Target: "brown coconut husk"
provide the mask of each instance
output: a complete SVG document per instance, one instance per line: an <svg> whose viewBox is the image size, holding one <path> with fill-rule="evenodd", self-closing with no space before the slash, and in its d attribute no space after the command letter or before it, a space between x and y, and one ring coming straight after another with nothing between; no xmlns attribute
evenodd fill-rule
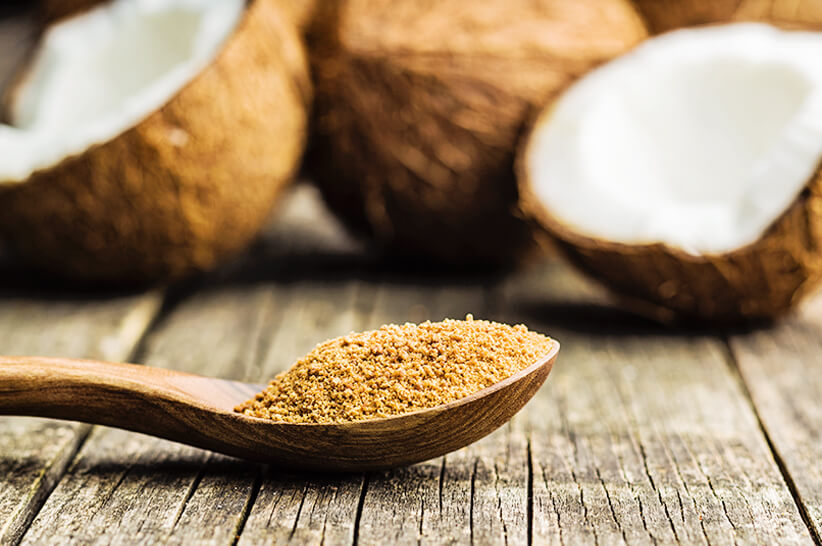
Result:
<svg viewBox="0 0 822 546"><path fill-rule="evenodd" d="M551 218L533 195L524 160L530 139L526 137L518 165L520 188L528 214L579 269L608 287L631 308L665 321L683 321L726 326L773 320L789 312L806 295L816 288L822 274L822 259L818 251L822 244L822 173L817 171L800 196L766 231L757 242L726 254L695 256L665 245L628 245L582 236ZM783 0L702 1L690 0L634 0L653 33L693 25L743 21L764 22L788 29L822 29L822 3L808 0L797 3ZM540 126L539 117L533 127Z"/></svg>
<svg viewBox="0 0 822 546"><path fill-rule="evenodd" d="M822 3L817 0L633 0L645 20L651 33L656 34L683 27L730 22L767 22L783 28L808 29L822 29Z"/></svg>
<svg viewBox="0 0 822 546"><path fill-rule="evenodd" d="M346 0L321 4L310 33L317 94L314 126L316 137L309 165L330 207L350 226L396 253L454 263L506 263L517 259L534 249L534 236L519 208L519 196L513 173L514 150L524 124L535 107L593 67L626 51L646 37L646 31L632 5L621 0L592 0L573 2L562 0L495 0L491 2L395 0Z"/></svg>
<svg viewBox="0 0 822 546"><path fill-rule="evenodd" d="M220 260L244 248L259 230L280 193L296 169L304 146L310 90L305 54L294 25L275 2L257 0L250 3L242 19L212 64L184 87L170 101L132 128L52 167L37 172L24 182L0 183L0 234L27 262L66 277L113 283L130 283L172 279L214 267Z"/></svg>
<svg viewBox="0 0 822 546"><path fill-rule="evenodd" d="M659 321L729 327L772 321L788 313L804 297L817 287L822 276L822 192L822 170L817 170L799 197L764 233L756 242L728 253L707 255L693 255L663 244L630 245L582 235L552 217L534 194L526 161L531 139L529 135L522 148L517 167L524 208L541 231L553 240L559 249L581 272L610 289L627 307Z"/></svg>

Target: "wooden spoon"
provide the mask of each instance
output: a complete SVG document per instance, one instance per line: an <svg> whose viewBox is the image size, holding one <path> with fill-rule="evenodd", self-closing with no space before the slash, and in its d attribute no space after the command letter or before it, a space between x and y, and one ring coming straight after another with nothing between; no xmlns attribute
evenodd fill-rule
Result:
<svg viewBox="0 0 822 546"><path fill-rule="evenodd" d="M0 357L0 414L37 416L81 421L127 429L239 457L296 468L329 471L349 471L385 468L409 464L439 456L474 442L508 421L536 392L549 374L560 345L554 341L551 351L540 360L512 376L465 398L432 408L386 418L339 424L292 424L245 416L232 409L262 390L266 386L206 377L140 365L41 357Z"/></svg>

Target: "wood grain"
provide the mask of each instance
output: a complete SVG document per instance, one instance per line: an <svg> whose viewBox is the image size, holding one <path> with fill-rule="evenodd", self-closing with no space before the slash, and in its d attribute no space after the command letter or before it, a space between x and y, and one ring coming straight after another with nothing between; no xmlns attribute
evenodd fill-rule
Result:
<svg viewBox="0 0 822 546"><path fill-rule="evenodd" d="M730 336L729 342L739 370L764 428L805 513L817 542L822 534L822 445L822 407L819 402L822 398L822 299L817 297L806 305L800 314L770 329Z"/></svg>
<svg viewBox="0 0 822 546"><path fill-rule="evenodd" d="M529 431L533 494L532 542L593 543L811 543L811 538L756 421L756 417L727 361L727 353L722 341L705 335L671 332L612 308L562 265L552 264L514 279L503 288L504 308L499 318L526 320L532 328L551 332L563 342L563 360L546 386L517 421Z"/></svg>
<svg viewBox="0 0 822 546"><path fill-rule="evenodd" d="M121 543L128 542L159 543L163 541L185 544L197 538L205 543L226 544L236 535L244 509L252 497L259 466L213 455L202 450L118 430L100 427L92 434L24 537L23 544L37 544L51 541L59 543ZM147 364L182 370L246 379L252 367L246 360L252 358L264 329L272 303L253 287L208 290L204 288L197 298L188 299L170 311L147 338L137 359Z"/></svg>
<svg viewBox="0 0 822 546"><path fill-rule="evenodd" d="M266 245L256 248L253 256L244 258L191 289L191 294L170 310L145 341L137 359L149 365L249 381L263 381L289 366L294 357L309 351L317 341L361 328L360 322L346 322L364 302L358 300L356 283L341 279L342 288L327 279L292 281L291 266L310 272L317 263L333 262L345 269L357 250L327 216L319 216L314 191L301 187L287 204L266 238ZM96 429L26 535L24 543L61 542L69 543L100 542L189 543L230 544L243 528L243 536L262 537L254 543L279 534L278 529L292 524L278 512L271 518L265 517L265 508L288 497L289 477L272 468L264 473L259 465L212 455L193 448L112 429ZM311 512L305 511L294 525L297 535L304 536L322 518L326 537L352 536L359 495L358 481L335 494L323 494L335 488L337 482L314 479L310 490L304 480L294 487L317 501ZM302 496L289 508L296 514ZM246 524L253 503L254 511Z"/></svg>
<svg viewBox="0 0 822 546"><path fill-rule="evenodd" d="M353 544L357 517L364 480L362 475L343 477L312 477L287 473L275 468L269 468L262 479L256 500L243 529L239 544L245 545L269 542L275 543L334 544ZM290 287L288 300L283 302L283 313L296 319L284 322L271 337L271 342L262 357L263 368L278 371L285 369L295 358L313 348L317 340L306 339L304 328L311 325L319 339L365 329L367 325L372 291L367 284L354 280L340 279L339 283L298 281Z"/></svg>
<svg viewBox="0 0 822 546"><path fill-rule="evenodd" d="M287 208L256 254L191 289L146 338L138 360L153 365L255 382L268 377L324 339L390 321L434 319L472 312L477 316L526 323L563 341L563 355L546 386L510 424L467 448L424 463L392 471L334 477L288 473L125 432L96 427L25 536L23 542L225 544L287 543L302 544L452 543L456 544L595 543L811 543L811 538L770 451L721 338L666 331L611 307L601 295L563 266L551 263L517 274L500 284L493 277L421 277L375 261L338 236L316 208L311 191L300 191L295 206ZM786 336L768 355L775 367L785 346L795 344L806 367L814 345ZM809 488L815 483L814 463L808 455L795 472L807 476ZM768 342L759 341L751 345L757 355Z"/></svg>
<svg viewBox="0 0 822 546"><path fill-rule="evenodd" d="M66 355L120 359L128 358L159 308L161 297L157 292L138 296L116 297L95 301L78 295L74 297L55 293L38 295L28 292L24 297L14 293L23 290L19 279L6 279L6 288L0 296L0 351L7 353ZM0 417L0 501L0 543L13 543L18 540L90 431L90 426L38 419Z"/></svg>
<svg viewBox="0 0 822 546"><path fill-rule="evenodd" d="M377 544L444 543L451 542L503 543L508 537L515 544L527 538L527 494L528 486L524 442L519 450L510 443L510 426L504 428L468 448L416 466L373 474L368 478L358 532L358 544ZM469 313L484 318L488 311L484 278L459 281L442 279L434 287L400 282L382 284L376 295L371 320L377 323L431 318L437 320L445 317L460 318ZM397 510L397 506L405 506L405 510Z"/></svg>

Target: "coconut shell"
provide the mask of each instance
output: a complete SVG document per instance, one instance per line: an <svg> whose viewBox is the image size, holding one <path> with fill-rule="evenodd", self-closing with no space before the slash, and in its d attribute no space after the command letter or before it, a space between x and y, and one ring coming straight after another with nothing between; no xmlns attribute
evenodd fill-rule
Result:
<svg viewBox="0 0 822 546"><path fill-rule="evenodd" d="M48 24L69 16L76 15L88 10L108 0L39 0L38 13L41 22Z"/></svg>
<svg viewBox="0 0 822 546"><path fill-rule="evenodd" d="M649 30L653 35L683 27L730 21L733 17L736 10L740 4L740 0L633 0L646 22Z"/></svg>
<svg viewBox="0 0 822 546"><path fill-rule="evenodd" d="M581 235L553 218L534 195L526 166L528 144L523 149L517 167L524 208L545 234L552 238L561 252L582 272L607 287L630 308L664 322L682 322L723 326L733 326L772 320L784 315L817 286L822 276L822 193L822 171L818 170L796 201L764 233L756 242L729 253L712 255L693 255L663 244L629 245Z"/></svg>
<svg viewBox="0 0 822 546"><path fill-rule="evenodd" d="M303 149L307 121L306 108L310 93L306 58L295 27L275 1L254 0L212 64L177 93L168 103L136 126L53 167L34 173L26 182L0 184L0 233L26 261L64 276L104 282L125 283L171 279L210 268L229 255L243 249L259 231L278 195L292 176Z"/></svg>
<svg viewBox="0 0 822 546"><path fill-rule="evenodd" d="M768 22L784 28L822 28L822 3L818 0L633 0L645 20L652 35L683 27L717 23L736 22Z"/></svg>
<svg viewBox="0 0 822 546"><path fill-rule="evenodd" d="M317 9L317 2L322 0L279 0L288 10L291 13L294 20L300 30L305 30L309 27Z"/></svg>
<svg viewBox="0 0 822 546"><path fill-rule="evenodd" d="M317 91L314 144L309 165L329 205L351 227L372 237L378 244L399 253L455 263L505 263L533 249L531 226L522 219L513 171L514 147L533 108L542 104L558 90L593 67L628 50L647 35L633 6L623 0L495 0L489 1L347 0L322 3L312 26L311 55Z"/></svg>

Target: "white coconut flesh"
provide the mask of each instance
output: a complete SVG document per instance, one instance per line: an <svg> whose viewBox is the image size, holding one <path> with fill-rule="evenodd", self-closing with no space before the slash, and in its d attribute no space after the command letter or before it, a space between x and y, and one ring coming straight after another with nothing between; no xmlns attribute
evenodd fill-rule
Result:
<svg viewBox="0 0 822 546"><path fill-rule="evenodd" d="M0 125L0 184L26 181L33 172L56 165L66 157L82 153L92 145L108 141L137 124L166 103L216 57L221 46L238 23L245 4L245 0L116 0L49 28L39 44L27 73L16 89L8 113L11 125Z"/></svg>
<svg viewBox="0 0 822 546"><path fill-rule="evenodd" d="M822 34L782 31L762 24L739 24L677 31L647 41L628 54L598 68L571 86L541 119L534 131L524 160L533 192L552 218L571 231L594 238L633 245L659 243L696 255L727 253L757 241L769 227L793 203L814 174L822 158Z"/></svg>

